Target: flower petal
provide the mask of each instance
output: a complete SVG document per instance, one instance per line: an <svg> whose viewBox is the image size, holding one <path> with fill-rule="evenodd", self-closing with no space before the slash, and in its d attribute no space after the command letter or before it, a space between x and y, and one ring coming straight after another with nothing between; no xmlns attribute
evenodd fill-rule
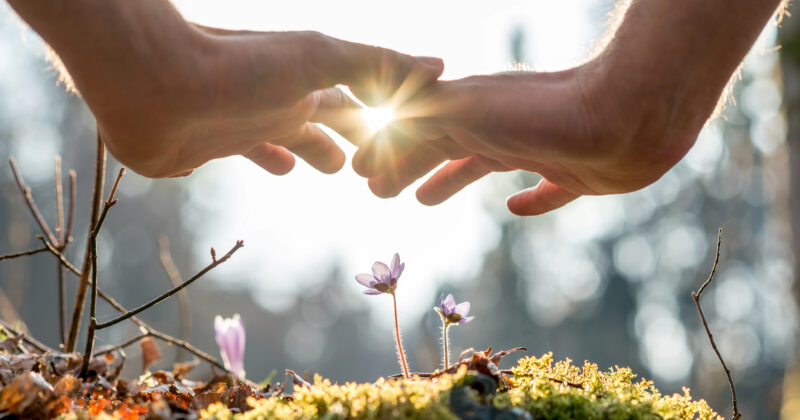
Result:
<svg viewBox="0 0 800 420"><path fill-rule="evenodd" d="M399 269L400 261L399 254L395 253L391 261L390 265L390 269L393 276L393 277L397 278L398 276L395 274L397 273Z"/></svg>
<svg viewBox="0 0 800 420"><path fill-rule="evenodd" d="M463 302L455 306L454 311L456 313L457 313L462 316L462 318L467 316L469 312L470 308L470 303L468 302Z"/></svg>
<svg viewBox="0 0 800 420"><path fill-rule="evenodd" d="M404 271L405 263L401 263L396 271L393 271L393 275L395 279L399 279L403 272Z"/></svg>
<svg viewBox="0 0 800 420"><path fill-rule="evenodd" d="M363 291L364 294L371 295L378 295L383 293L375 289L371 289L371 288Z"/></svg>
<svg viewBox="0 0 800 420"><path fill-rule="evenodd" d="M366 287L371 287L371 286L375 281L375 279L373 275L368 273L362 273L355 276L356 281L360 284Z"/></svg>
<svg viewBox="0 0 800 420"><path fill-rule="evenodd" d="M461 322L460 320L459 323L460 324L465 324L470 322L476 318L473 316L471 317L462 318Z"/></svg>
<svg viewBox="0 0 800 420"><path fill-rule="evenodd" d="M372 267L373 274L376 280L380 282L388 283L391 276L391 272L388 266L381 262L376 261Z"/></svg>
<svg viewBox="0 0 800 420"><path fill-rule="evenodd" d="M454 308L456 307L454 296L452 294L448 294L443 303L442 308L446 315L452 314L454 312Z"/></svg>

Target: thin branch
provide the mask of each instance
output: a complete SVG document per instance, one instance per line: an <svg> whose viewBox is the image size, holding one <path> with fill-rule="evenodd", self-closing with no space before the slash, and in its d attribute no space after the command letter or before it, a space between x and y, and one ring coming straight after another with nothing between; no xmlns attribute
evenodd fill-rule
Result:
<svg viewBox="0 0 800 420"><path fill-rule="evenodd" d="M16 253L4 255L0 255L0 261L11 259L38 254L39 253L48 251L48 247L42 247L44 248L39 248L27 251Z"/></svg>
<svg viewBox="0 0 800 420"><path fill-rule="evenodd" d="M691 296L694 301L701 318L702 323L712 347L718 358L725 372L731 391L732 396L733 414L732 420L737 420L741 418L741 414L738 409L737 400L734 383L732 379L730 370L727 366L715 342L700 304L700 298L703 292L713 279L719 261L721 242L722 230L720 227L718 234L718 239L716 247L716 253L713 265L709 276L696 293L692 291Z"/></svg>
<svg viewBox="0 0 800 420"><path fill-rule="evenodd" d="M58 248L61 253L64 253L72 241L72 234L74 223L74 215L77 190L76 174L74 170L70 170L68 174L69 176L69 191L68 212L65 231L63 231ZM61 347L64 348L68 339L67 332L68 326L66 322L67 318L68 304L66 294L66 274L64 264L59 264L59 309L61 336Z"/></svg>
<svg viewBox="0 0 800 420"><path fill-rule="evenodd" d="M49 347L35 339L13 328L4 321L0 319L0 327L5 330L13 334L17 337L21 337L22 341L23 341L42 353L50 351L55 351Z"/></svg>
<svg viewBox="0 0 800 420"><path fill-rule="evenodd" d="M148 333L144 333L134 337L129 340L122 343L118 345L110 347L106 349L99 351L94 354L95 357L110 353L121 350L130 346L138 342L143 339L152 336Z"/></svg>
<svg viewBox="0 0 800 420"><path fill-rule="evenodd" d="M48 251L59 259L63 267L80 277L82 275L81 271L66 258L63 253L56 248L56 246L48 242L44 237L40 235L36 235L36 238L40 240L45 246L45 250Z"/></svg>
<svg viewBox="0 0 800 420"><path fill-rule="evenodd" d="M55 171L54 180L56 204L56 224L55 231L57 243L60 244L64 242L64 233L65 229L64 222L63 195L62 170L61 156L55 156Z"/></svg>
<svg viewBox="0 0 800 420"><path fill-rule="evenodd" d="M89 249L89 242L87 239L86 250L82 264L80 281L74 304L65 351L70 352L74 352L83 311L88 287L91 261ZM98 126L97 137L97 150L95 170L94 188L91 205L91 211L88 236L93 232L99 216L104 188L104 183L106 163L106 151Z"/></svg>
<svg viewBox="0 0 800 420"><path fill-rule="evenodd" d="M74 217L75 205L77 194L77 185L76 174L74 170L70 170L68 174L69 176L70 184L68 208L68 212L64 239L60 245L62 251L66 248L68 244L72 242L72 234L74 223Z"/></svg>
<svg viewBox="0 0 800 420"><path fill-rule="evenodd" d="M168 298L189 285L219 265L226 261L237 251L244 246L243 240L238 240L234 246L222 257L218 259L214 259L209 265L189 279L145 304L127 313L122 314L118 317L106 322L97 324L97 329L103 329L116 324L144 311Z"/></svg>
<svg viewBox="0 0 800 420"><path fill-rule="evenodd" d="M66 244L64 211L63 204L62 160L60 156L55 156L55 171L54 178L56 205L56 234L59 248ZM58 262L57 267L58 312L59 332L59 341L62 346L66 340L66 327L65 323L66 315L66 275L64 267Z"/></svg>
<svg viewBox="0 0 800 420"><path fill-rule="evenodd" d="M221 362L207 353L197 348L185 341L168 335L153 328L136 316L131 316L130 320L146 331L150 335L171 345L174 345L183 349L202 359L227 373L234 374L233 372L225 368ZM81 272L73 265L57 250L50 246L44 238L40 236L37 238L47 245L51 253L55 255L68 270L80 276ZM128 310L111 296L104 292L101 288L97 288L98 296L120 313L128 313Z"/></svg>
<svg viewBox="0 0 800 420"><path fill-rule="evenodd" d="M171 255L168 237L164 235L158 238L159 256L161 264L169 280L173 287L178 287L181 283L181 275ZM189 296L187 290L181 290L177 296L179 311L180 331L179 335L181 339L186 341L190 340L191 330L191 317ZM176 362L182 361L184 351L178 351L175 356Z"/></svg>
<svg viewBox="0 0 800 420"><path fill-rule="evenodd" d="M44 235L48 237L51 242L56 242L56 238L53 234L36 205L31 193L30 188L26 185L17 165L16 161L13 157L8 159L14 177L18 187L32 215L42 231Z"/></svg>
<svg viewBox="0 0 800 420"><path fill-rule="evenodd" d="M108 198L105 203L101 214L89 238L89 253L91 261L92 278L91 285L90 314L90 324L88 329L85 349L83 363L80 376L85 378L88 372L89 363L91 359L94 345L95 334L97 327L96 315L98 278L97 261L97 249L96 245L97 237L109 211L118 201L114 198L120 181L125 172L125 168L121 168L118 173Z"/></svg>

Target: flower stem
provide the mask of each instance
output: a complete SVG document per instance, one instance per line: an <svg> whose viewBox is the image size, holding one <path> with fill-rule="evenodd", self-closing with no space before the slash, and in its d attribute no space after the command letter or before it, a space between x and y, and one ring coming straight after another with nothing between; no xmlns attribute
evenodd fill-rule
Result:
<svg viewBox="0 0 800 420"><path fill-rule="evenodd" d="M398 318L396 297L394 293L392 293L394 308L395 334L398 356L402 366L403 372L405 379L410 377L401 340Z"/></svg>
<svg viewBox="0 0 800 420"><path fill-rule="evenodd" d="M449 325L445 322L442 327L443 341L443 353L444 361L443 359L444 366L443 370L446 370L449 366L449 358L448 337L448 333Z"/></svg>

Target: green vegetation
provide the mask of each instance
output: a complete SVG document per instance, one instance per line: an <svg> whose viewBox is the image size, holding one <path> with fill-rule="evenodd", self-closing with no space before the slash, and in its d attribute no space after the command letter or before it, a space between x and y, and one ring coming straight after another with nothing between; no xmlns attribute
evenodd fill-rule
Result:
<svg viewBox="0 0 800 420"><path fill-rule="evenodd" d="M255 419L259 418L282 419L311 418L336 419L452 419L459 418L454 412L474 414L479 419L484 412L495 418L525 418L528 411L535 420L578 419L666 419L723 420L702 400L692 400L687 388L683 394L664 396L647 380L633 381L635 376L629 368L616 367L606 372L599 371L597 365L587 362L581 367L573 365L569 359L553 363L552 353L547 353L540 358L530 357L522 359L509 376L506 390L494 391L495 378L468 370L463 366L454 374L446 374L430 379L380 379L374 383L337 385L316 375L310 388L296 387L293 399L270 398L258 400L252 399L248 402L253 409L238 415L217 402L202 412L200 417L222 419Z"/></svg>

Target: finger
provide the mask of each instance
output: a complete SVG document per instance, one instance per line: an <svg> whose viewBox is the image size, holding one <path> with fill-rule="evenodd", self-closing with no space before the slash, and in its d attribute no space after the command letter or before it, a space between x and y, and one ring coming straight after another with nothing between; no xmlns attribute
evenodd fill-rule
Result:
<svg viewBox="0 0 800 420"><path fill-rule="evenodd" d="M507 205L510 211L515 214L521 216L540 215L563 206L579 197L581 195L570 192L544 179L537 186L522 191L515 194L508 198Z"/></svg>
<svg viewBox="0 0 800 420"><path fill-rule="evenodd" d="M443 202L468 185L478 180L491 172L512 170L510 168L495 160L479 155L474 155L463 159L452 161L438 171L417 190L417 200L426 205L436 205Z"/></svg>
<svg viewBox="0 0 800 420"><path fill-rule="evenodd" d="M367 125L362 115L363 107L355 101L346 93L337 87L316 91L311 94L316 96L317 107L313 115L308 120L312 122L320 123L332 129L357 147L365 146L374 134Z"/></svg>
<svg viewBox="0 0 800 420"><path fill-rule="evenodd" d="M415 148L417 144L406 136L390 127L386 127L373 136L367 145L358 149L354 155L352 164L356 173L364 177L369 178L376 176L388 168L395 166L400 158Z"/></svg>
<svg viewBox="0 0 800 420"><path fill-rule="evenodd" d="M312 90L331 87L337 84L343 84L358 88L360 93L359 98L369 105L374 106L386 102L404 83L410 89L414 86L423 86L437 79L444 70L443 62L439 59L426 57L414 57L383 48L339 40L316 32L293 33L293 48L287 49L287 54L291 54L291 59L296 65L289 67L297 70L305 80L306 87Z"/></svg>
<svg viewBox="0 0 800 420"><path fill-rule="evenodd" d="M387 198L396 196L404 189L418 179L434 169L448 158L434 149L422 143L398 161L397 164L374 178L370 178L368 184L372 192L377 196L383 198Z"/></svg>
<svg viewBox="0 0 800 420"><path fill-rule="evenodd" d="M312 123L307 123L303 125L292 135L281 139L275 140L275 143L279 143L320 171L329 174L335 173L343 167L346 158L344 153L328 135L319 127Z"/></svg>
<svg viewBox="0 0 800 420"><path fill-rule="evenodd" d="M263 143L250 150L244 156L272 174L279 175L283 175L291 171L295 164L295 158L289 151L282 147L273 145L268 143Z"/></svg>
<svg viewBox="0 0 800 420"><path fill-rule="evenodd" d="M377 82L371 81L365 83L355 83L350 85L351 91L363 102L369 106L387 106L393 109L400 111L402 105L407 103L426 87L432 84L442 74L444 67L441 59L428 57L417 57L403 77L395 80L388 79ZM397 115L401 118L414 115Z"/></svg>
<svg viewBox="0 0 800 420"><path fill-rule="evenodd" d="M193 173L194 170L188 170L172 175L169 176L169 178L179 178L188 176Z"/></svg>

